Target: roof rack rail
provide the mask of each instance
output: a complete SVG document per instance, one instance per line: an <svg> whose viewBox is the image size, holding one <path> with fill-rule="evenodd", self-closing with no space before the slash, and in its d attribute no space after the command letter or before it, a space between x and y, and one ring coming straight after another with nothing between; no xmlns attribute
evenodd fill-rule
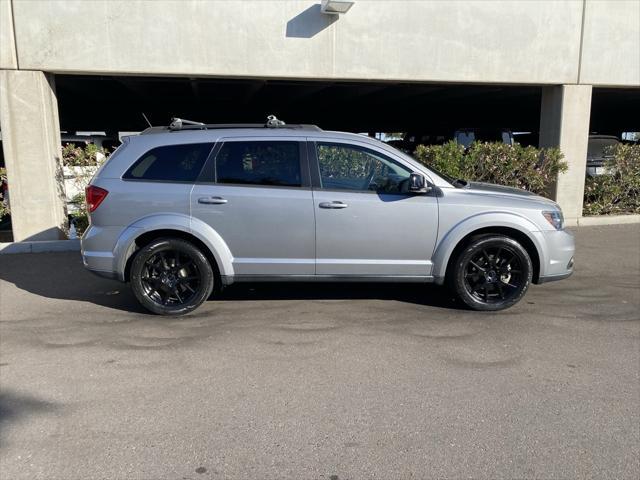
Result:
<svg viewBox="0 0 640 480"><path fill-rule="evenodd" d="M169 126L168 125L169 130L182 130L184 126L204 128L205 124L201 122L197 122L179 118L173 117L171 122Z"/></svg>
<svg viewBox="0 0 640 480"><path fill-rule="evenodd" d="M168 127L149 127L140 134L146 134L168 132L175 132L189 130L204 130L227 129L260 128L272 128L321 131L321 129L315 125L303 124L287 124L283 121L278 119L273 115L269 115L265 124L254 123L250 124L208 124L174 117Z"/></svg>

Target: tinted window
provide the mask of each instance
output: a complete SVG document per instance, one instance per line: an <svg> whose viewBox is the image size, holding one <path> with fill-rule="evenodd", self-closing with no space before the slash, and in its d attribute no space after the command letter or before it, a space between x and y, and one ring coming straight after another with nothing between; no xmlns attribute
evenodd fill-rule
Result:
<svg viewBox="0 0 640 480"><path fill-rule="evenodd" d="M317 143L317 152L322 188L331 189L358 190L356 191L368 190L383 193L399 193L406 192L410 175L410 171L383 155L367 149L351 145Z"/></svg>
<svg viewBox="0 0 640 480"><path fill-rule="evenodd" d="M609 154L610 154L609 149L620 142L615 138L589 138L588 143L588 149L587 158L603 158Z"/></svg>
<svg viewBox="0 0 640 480"><path fill-rule="evenodd" d="M141 156L125 174L123 178L163 181L178 181L191 182L196 180L213 145L208 143L206 144L169 145L152 149Z"/></svg>
<svg viewBox="0 0 640 480"><path fill-rule="evenodd" d="M292 186L297 187L301 186L300 152L299 142L271 141L256 141L252 142L228 142L224 144L216 158L216 183L247 184L283 186Z"/></svg>

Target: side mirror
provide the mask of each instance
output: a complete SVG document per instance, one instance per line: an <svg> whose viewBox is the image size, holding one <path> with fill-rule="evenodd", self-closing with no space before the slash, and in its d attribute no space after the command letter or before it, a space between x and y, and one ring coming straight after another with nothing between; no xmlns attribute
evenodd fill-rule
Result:
<svg viewBox="0 0 640 480"><path fill-rule="evenodd" d="M427 186L426 178L420 173L415 172L410 174L408 190L412 193L425 193L430 192L431 188Z"/></svg>

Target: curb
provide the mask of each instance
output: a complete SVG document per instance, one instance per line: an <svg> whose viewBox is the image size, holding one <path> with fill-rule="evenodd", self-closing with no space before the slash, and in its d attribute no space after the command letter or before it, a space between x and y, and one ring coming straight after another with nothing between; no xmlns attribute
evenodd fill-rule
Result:
<svg viewBox="0 0 640 480"><path fill-rule="evenodd" d="M60 252L80 251L80 239L75 239L73 240L41 241L16 242L8 243L0 243L0 254L14 254L37 253Z"/></svg>
<svg viewBox="0 0 640 480"><path fill-rule="evenodd" d="M613 215L609 216L605 215L599 216L588 216L577 219L577 226L592 226L609 225L632 224L640 223L640 214L631 214L629 215Z"/></svg>

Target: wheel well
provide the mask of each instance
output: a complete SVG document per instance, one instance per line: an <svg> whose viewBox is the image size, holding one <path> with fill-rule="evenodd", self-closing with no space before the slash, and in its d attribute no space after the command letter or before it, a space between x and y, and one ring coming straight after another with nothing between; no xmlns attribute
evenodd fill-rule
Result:
<svg viewBox="0 0 640 480"><path fill-rule="evenodd" d="M193 235L184 231L168 229L163 229L159 230L155 230L144 233L135 239L136 250L127 260L124 271L125 281L129 282L131 265L136 252L138 250L156 239L169 237L178 238L191 242L201 250L208 260L214 271L217 280L214 284L219 285L220 274L218 266L214 256L210 249L200 239Z"/></svg>
<svg viewBox="0 0 640 480"><path fill-rule="evenodd" d="M511 238L519 242L529 255L531 259L533 267L533 283L537 283L539 279L540 267L540 258L537 248L527 235L517 229L506 227L488 227L476 230L468 234L461 240L457 244L449 258L447 265L446 278L450 278L450 269L453 262L461 250L465 248L470 243L473 238L484 235L495 234L503 235Z"/></svg>

